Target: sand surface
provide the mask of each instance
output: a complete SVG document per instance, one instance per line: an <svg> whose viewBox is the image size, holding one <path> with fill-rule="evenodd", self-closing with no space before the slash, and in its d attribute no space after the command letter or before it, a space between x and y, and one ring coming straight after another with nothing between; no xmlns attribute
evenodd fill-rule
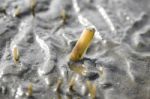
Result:
<svg viewBox="0 0 150 99"><path fill-rule="evenodd" d="M0 99L91 99L86 82L89 81L96 86L96 99L150 99L150 0L36 0L34 8L34 0L0 0ZM94 38L81 63L87 68L87 76L82 76L77 74L70 70L69 65L69 55L79 37L86 26L91 26L95 28L96 32ZM18 49L20 58L18 63L14 63L13 56L14 47ZM68 91L69 80L74 77L76 79L74 87L74 91ZM32 83L32 97L28 97L29 87ZM56 91L59 80L62 81L59 91Z"/></svg>

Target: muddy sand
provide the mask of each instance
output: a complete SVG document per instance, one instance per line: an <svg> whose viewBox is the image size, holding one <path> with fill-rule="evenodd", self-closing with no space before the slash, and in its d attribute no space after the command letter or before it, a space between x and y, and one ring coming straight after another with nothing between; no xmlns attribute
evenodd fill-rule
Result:
<svg viewBox="0 0 150 99"><path fill-rule="evenodd" d="M0 0L0 99L150 99L150 5L150 0ZM84 56L77 64L82 64L87 70L85 75L80 75L69 69L70 60L69 62L69 55L74 47L83 30L86 26L92 26L96 31L92 42ZM89 92L93 89L93 94Z"/></svg>

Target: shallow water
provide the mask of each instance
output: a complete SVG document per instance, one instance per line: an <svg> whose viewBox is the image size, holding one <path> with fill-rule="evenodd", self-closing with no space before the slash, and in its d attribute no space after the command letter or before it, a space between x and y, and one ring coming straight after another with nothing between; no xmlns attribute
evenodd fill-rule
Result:
<svg viewBox="0 0 150 99"><path fill-rule="evenodd" d="M37 99L78 99L79 97L82 99L91 99L86 85L86 81L89 80L96 85L96 99L150 99L150 13L149 8L150 0L75 0L36 0L35 17L32 15L31 0L0 0L0 99L26 99L30 98ZM69 55L76 42L83 30L86 26L93 26L96 30L96 32L93 41L81 63L88 69L88 75L84 76L78 75L69 69ZM20 59L19 63L15 64L13 60L13 56L12 52L14 47L17 47L19 51ZM74 92L68 91L69 80L74 76L76 80L74 90ZM33 84L33 94L31 98L26 95L29 84ZM63 79L59 92L55 91L59 79ZM15 16L18 10L19 15ZM64 15L66 19L63 20Z"/></svg>

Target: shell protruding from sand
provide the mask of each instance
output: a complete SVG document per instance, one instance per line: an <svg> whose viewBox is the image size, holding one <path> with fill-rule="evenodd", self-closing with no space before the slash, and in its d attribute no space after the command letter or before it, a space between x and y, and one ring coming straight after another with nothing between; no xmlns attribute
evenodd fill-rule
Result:
<svg viewBox="0 0 150 99"><path fill-rule="evenodd" d="M84 53L85 53L89 46L93 38L95 33L95 29L92 27L86 27L83 31L75 46L72 51L70 55L70 60L73 61L78 61L83 58Z"/></svg>

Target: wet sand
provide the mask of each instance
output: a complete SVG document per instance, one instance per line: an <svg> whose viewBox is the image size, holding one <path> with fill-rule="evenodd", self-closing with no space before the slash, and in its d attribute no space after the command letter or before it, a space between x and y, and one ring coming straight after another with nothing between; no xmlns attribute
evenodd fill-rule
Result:
<svg viewBox="0 0 150 99"><path fill-rule="evenodd" d="M75 0L0 0L0 99L91 99L87 85L87 81L91 82L92 84L96 86L96 95L95 99L150 99L150 9L150 0ZM87 75L80 75L69 69L69 55L83 30L86 26L93 26L96 30L94 38L83 59L76 64L83 64L87 70ZM73 90L69 90L70 79L75 79ZM13 50L17 47L16 54ZM17 58L13 58L15 54Z"/></svg>

